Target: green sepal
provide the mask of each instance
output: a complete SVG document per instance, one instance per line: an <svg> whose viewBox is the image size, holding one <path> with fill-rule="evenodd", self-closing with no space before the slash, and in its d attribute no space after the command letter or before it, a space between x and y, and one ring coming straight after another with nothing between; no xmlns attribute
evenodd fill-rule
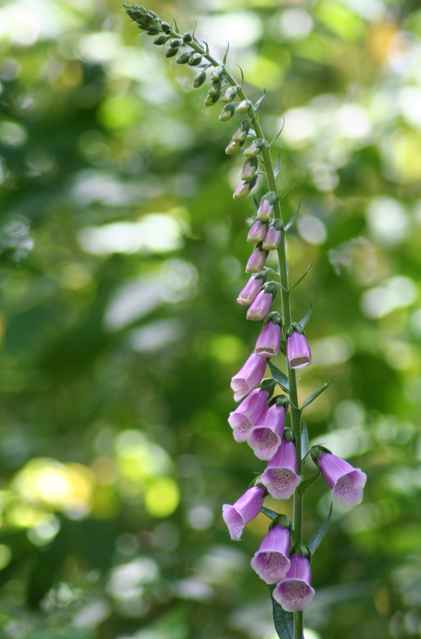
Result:
<svg viewBox="0 0 421 639"><path fill-rule="evenodd" d="M280 326L282 328L283 321L282 317L278 312L274 311L271 311L266 317L263 321L263 325L265 325L271 321L275 324Z"/></svg>
<svg viewBox="0 0 421 639"><path fill-rule="evenodd" d="M273 518L272 521L269 526L269 530L270 530L274 527L280 524L282 528L287 529L290 533L292 530L292 522L290 518L286 515L282 514L280 514Z"/></svg>
<svg viewBox="0 0 421 639"><path fill-rule="evenodd" d="M269 205L274 206L276 202L277 198L276 193L272 191L270 191L268 192L262 196L260 204L263 204L264 200L268 200L269 204Z"/></svg>
<svg viewBox="0 0 421 639"><path fill-rule="evenodd" d="M316 445L318 446L312 446L309 451L312 460L318 468L318 466L317 461L321 459L321 452L331 453L331 451L327 448L321 445Z"/></svg>
<svg viewBox="0 0 421 639"><path fill-rule="evenodd" d="M235 110L235 103L231 103L233 104L226 104L223 108L221 113L218 120L222 122L227 121L233 117Z"/></svg>
<svg viewBox="0 0 421 639"><path fill-rule="evenodd" d="M328 382L324 384L321 388L316 391L305 400L301 407L301 411L303 409L310 404L326 390L331 383L332 383L336 376L336 373L333 378Z"/></svg>
<svg viewBox="0 0 421 639"><path fill-rule="evenodd" d="M311 484L312 484L319 478L321 473L320 469L318 469L317 473L310 478L301 483L298 487L297 490L298 493L303 494Z"/></svg>
<svg viewBox="0 0 421 639"><path fill-rule="evenodd" d="M272 396L275 389L276 383L272 378L265 378L260 384L260 390L265 391L267 391L269 395L269 401Z"/></svg>
<svg viewBox="0 0 421 639"><path fill-rule="evenodd" d="M284 431L283 435L283 439L288 442L292 442L295 443L295 435L292 429L290 428L286 428Z"/></svg>
<svg viewBox="0 0 421 639"><path fill-rule="evenodd" d="M267 293L271 294L273 299L275 299L277 293L278 287L276 283L274 282L267 282L269 283L264 284L262 288L264 289L265 293Z"/></svg>
<svg viewBox="0 0 421 639"><path fill-rule="evenodd" d="M311 539L308 544L308 548L309 548L312 555L313 555L322 541L326 533L329 526L332 514L333 509L333 505L331 501L331 503L328 515L324 523L320 529L315 534Z"/></svg>
<svg viewBox="0 0 421 639"><path fill-rule="evenodd" d="M311 551L308 545L305 544L300 542L296 542L291 549L290 553L290 557L295 554L302 555L300 556L305 557L310 560L311 560Z"/></svg>
<svg viewBox="0 0 421 639"><path fill-rule="evenodd" d="M290 404L289 398L285 395L276 395L270 402L270 406L275 404L279 407L283 407L285 410L285 412L287 412Z"/></svg>
<svg viewBox="0 0 421 639"><path fill-rule="evenodd" d="M283 221L281 219L277 218L273 221L273 225L277 231L283 231L284 229Z"/></svg>
<svg viewBox="0 0 421 639"><path fill-rule="evenodd" d="M289 394L289 384L288 377L281 371L269 360L268 364L272 375L275 380L282 390L288 394Z"/></svg>

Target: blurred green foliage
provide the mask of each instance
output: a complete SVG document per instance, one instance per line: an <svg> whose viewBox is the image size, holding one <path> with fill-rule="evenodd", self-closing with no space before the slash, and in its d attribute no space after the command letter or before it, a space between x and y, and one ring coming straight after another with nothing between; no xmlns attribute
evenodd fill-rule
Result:
<svg viewBox="0 0 421 639"><path fill-rule="evenodd" d="M263 467L247 446L234 443L226 417L234 406L228 382L252 350L258 329L234 301L246 280L246 221L253 209L249 200L233 203L231 196L240 176L241 158L223 155L234 125L218 123L219 106L203 109L206 88L191 90L193 72L167 60L147 36L140 37L116 0L4 0L0 8L0 157L1 194L0 245L1 316L0 527L0 635L6 639L262 639L274 636L268 591L248 565L268 525L263 514L247 527L241 543L231 542L221 519L221 504L234 502ZM313 560L313 582L318 594L306 617L309 638L418 637L421 627L421 434L421 311L418 304L421 257L421 11L416 1L318 0L311 2L266 0L150 3L149 7L171 20L175 15L183 31L195 27L219 58L230 40L230 67L243 66L248 94L256 100L264 87L269 91L260 115L267 137L275 136L285 117L285 130L274 146L282 158L280 189L294 186L283 202L284 216L289 219L302 195L302 212L288 246L292 282L313 262L313 268L293 294L295 320L315 305L308 332L315 363L301 374L300 394L303 399L339 371L334 384L306 411L311 440L323 442L369 474L365 502L350 511L335 503L331 530ZM330 494L320 480L305 495L305 535L309 540L329 510Z"/></svg>

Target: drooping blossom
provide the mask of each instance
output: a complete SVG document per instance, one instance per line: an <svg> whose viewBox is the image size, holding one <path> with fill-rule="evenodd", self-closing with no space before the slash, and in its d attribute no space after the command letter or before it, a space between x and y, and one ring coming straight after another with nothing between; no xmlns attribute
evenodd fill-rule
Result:
<svg viewBox="0 0 421 639"><path fill-rule="evenodd" d="M259 459L267 461L271 460L277 452L281 444L285 426L285 419L286 411L284 406L279 405L275 402L261 414L255 425L249 431L247 435L247 442Z"/></svg>
<svg viewBox="0 0 421 639"><path fill-rule="evenodd" d="M258 550L251 561L251 565L260 578L270 585L278 582L285 577L291 565L289 558L290 544L290 533L287 528L283 528L281 524L276 524L267 534L263 540Z"/></svg>
<svg viewBox="0 0 421 639"><path fill-rule="evenodd" d="M363 490L368 476L359 468L355 468L346 461L329 452L326 452L317 447L321 458L317 458L313 451L312 455L313 459L319 468L325 480L333 491L333 495L348 506L354 506L360 504L363 498Z"/></svg>
<svg viewBox="0 0 421 639"><path fill-rule="evenodd" d="M296 474L297 466L297 460L294 442L288 442L283 439L274 457L269 461L265 470L260 478L261 483L266 486L269 493L277 499L287 499L292 496L296 488L300 483L300 477Z"/></svg>
<svg viewBox="0 0 421 639"><path fill-rule="evenodd" d="M291 335L287 339L287 345L286 350L287 358L290 368L302 369L311 363L312 359L310 348L304 334L300 334L299 332L294 330Z"/></svg>
<svg viewBox="0 0 421 639"><path fill-rule="evenodd" d="M269 397L269 391L262 389L255 389L241 402L235 410L231 412L228 421L233 431L234 439L238 442L242 442L246 440L248 432L256 425L262 416L266 408Z"/></svg>
<svg viewBox="0 0 421 639"><path fill-rule="evenodd" d="M269 316L266 317L266 322L261 331L256 342L255 353L261 355L268 357L268 358L276 356L279 354L281 339L281 329L282 317L277 313L272 313L269 322L268 320Z"/></svg>
<svg viewBox="0 0 421 639"><path fill-rule="evenodd" d="M267 252L262 250L258 244L253 251L247 263L246 270L245 268L246 273L257 273L262 270L265 264L266 260Z"/></svg>
<svg viewBox="0 0 421 639"><path fill-rule="evenodd" d="M260 487L249 488L242 496L239 500L232 505L223 504L223 518L228 528L231 539L236 541L240 539L245 525L254 519L260 511L263 504L264 496L264 488Z"/></svg>
<svg viewBox="0 0 421 639"><path fill-rule="evenodd" d="M311 572L309 560L305 557L295 553L290 559L291 566L286 576L273 591L273 598L280 604L284 610L291 612L302 611L306 610L309 606L315 594L315 590L311 587Z"/></svg>
<svg viewBox="0 0 421 639"><path fill-rule="evenodd" d="M259 356L252 353L238 373L231 378L231 387L234 392L234 400L238 401L259 385L263 378L265 372L267 361L266 357Z"/></svg>

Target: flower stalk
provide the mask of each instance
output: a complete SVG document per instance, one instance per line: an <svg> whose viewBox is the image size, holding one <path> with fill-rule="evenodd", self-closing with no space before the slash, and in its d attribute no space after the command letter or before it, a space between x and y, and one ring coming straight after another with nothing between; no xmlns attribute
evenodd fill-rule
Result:
<svg viewBox="0 0 421 639"><path fill-rule="evenodd" d="M177 63L200 68L192 84L197 89L206 81L206 69L211 68L210 85L204 103L206 107L214 105L220 98L223 105L219 120L224 123L239 115L245 116L238 125L225 151L228 156L242 151L246 159L241 175L241 181L233 196L235 200L245 198L257 186L259 172L266 176L268 190L261 200L247 240L256 245L247 263L246 272L254 274L236 299L240 305L249 305L246 318L256 321L265 321L254 351L231 381L235 401L241 403L228 419L236 442L248 442L258 458L268 461L265 471L234 505L224 504L223 516L233 540L239 540L245 525L260 512L267 491L277 498L286 499L293 495L293 518L291 536L294 544L290 555L290 530L284 530L275 513L274 528L268 534L252 561L252 568L269 584L279 582L273 593L274 598L288 614L293 614L294 639L303 639L303 612L310 604L315 592L311 585L310 548L303 544L303 494L310 480L302 482L303 455L308 456L308 450L302 451L302 410L326 388L328 384L309 398L299 408L296 369L311 364L311 353L303 331L312 309L301 322L293 322L286 247L286 235L297 214L285 226L282 216L276 180L280 162L274 168L269 143L260 124L258 110L264 95L253 105L242 87L226 68L227 51L222 64L211 56L207 45L203 46L191 33L180 34L176 22L171 25L162 21L156 14L136 5L123 5L129 15L144 32L156 36L154 43L166 47L165 57L178 56ZM335 495L351 506L361 502L366 475L320 446L310 451L311 457ZM270 364L274 380L263 380L268 361L279 353L281 341L287 339L287 376ZM278 259L277 273L265 266L268 250L276 251ZM276 395L267 408L276 381L290 397ZM279 288L282 314L270 310ZM291 410L291 429L285 429L285 416L289 403ZM266 281L272 272L279 281ZM324 534L330 519L330 514L322 529ZM251 145L245 146L246 139L252 137ZM274 369L281 375L280 379L273 373ZM260 162L263 170L256 171Z"/></svg>

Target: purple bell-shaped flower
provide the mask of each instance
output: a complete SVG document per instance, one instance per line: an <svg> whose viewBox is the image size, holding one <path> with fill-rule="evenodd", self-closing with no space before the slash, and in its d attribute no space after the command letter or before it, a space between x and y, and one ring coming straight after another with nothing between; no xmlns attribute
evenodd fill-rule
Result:
<svg viewBox="0 0 421 639"><path fill-rule="evenodd" d="M232 505L223 504L223 518L228 528L232 540L238 540L241 538L244 526L255 518L260 511L263 504L264 496L264 488L260 487L251 487L245 492L239 500Z"/></svg>
<svg viewBox="0 0 421 639"><path fill-rule="evenodd" d="M291 566L286 576L273 591L273 598L280 604L284 610L291 612L302 611L306 610L309 606L315 594L315 590L311 586L311 572L309 560L299 554L295 554L290 558Z"/></svg>
<svg viewBox="0 0 421 639"><path fill-rule="evenodd" d="M291 441L286 441L283 439L274 457L269 461L265 470L260 478L261 483L265 486L270 494L277 499L287 499L291 497L300 483L300 477L296 474L297 466L297 461L295 448L295 444Z"/></svg>
<svg viewBox="0 0 421 639"><path fill-rule="evenodd" d="M291 563L289 559L290 543L290 532L279 523L269 530L269 531L263 540L258 550L251 561L251 565L260 578L270 585L278 582L285 577L290 567Z"/></svg>
<svg viewBox="0 0 421 639"><path fill-rule="evenodd" d="M263 378L265 372L267 361L266 357L258 356L252 353L238 373L231 378L231 387L234 392L234 400L238 401L259 385Z"/></svg>

